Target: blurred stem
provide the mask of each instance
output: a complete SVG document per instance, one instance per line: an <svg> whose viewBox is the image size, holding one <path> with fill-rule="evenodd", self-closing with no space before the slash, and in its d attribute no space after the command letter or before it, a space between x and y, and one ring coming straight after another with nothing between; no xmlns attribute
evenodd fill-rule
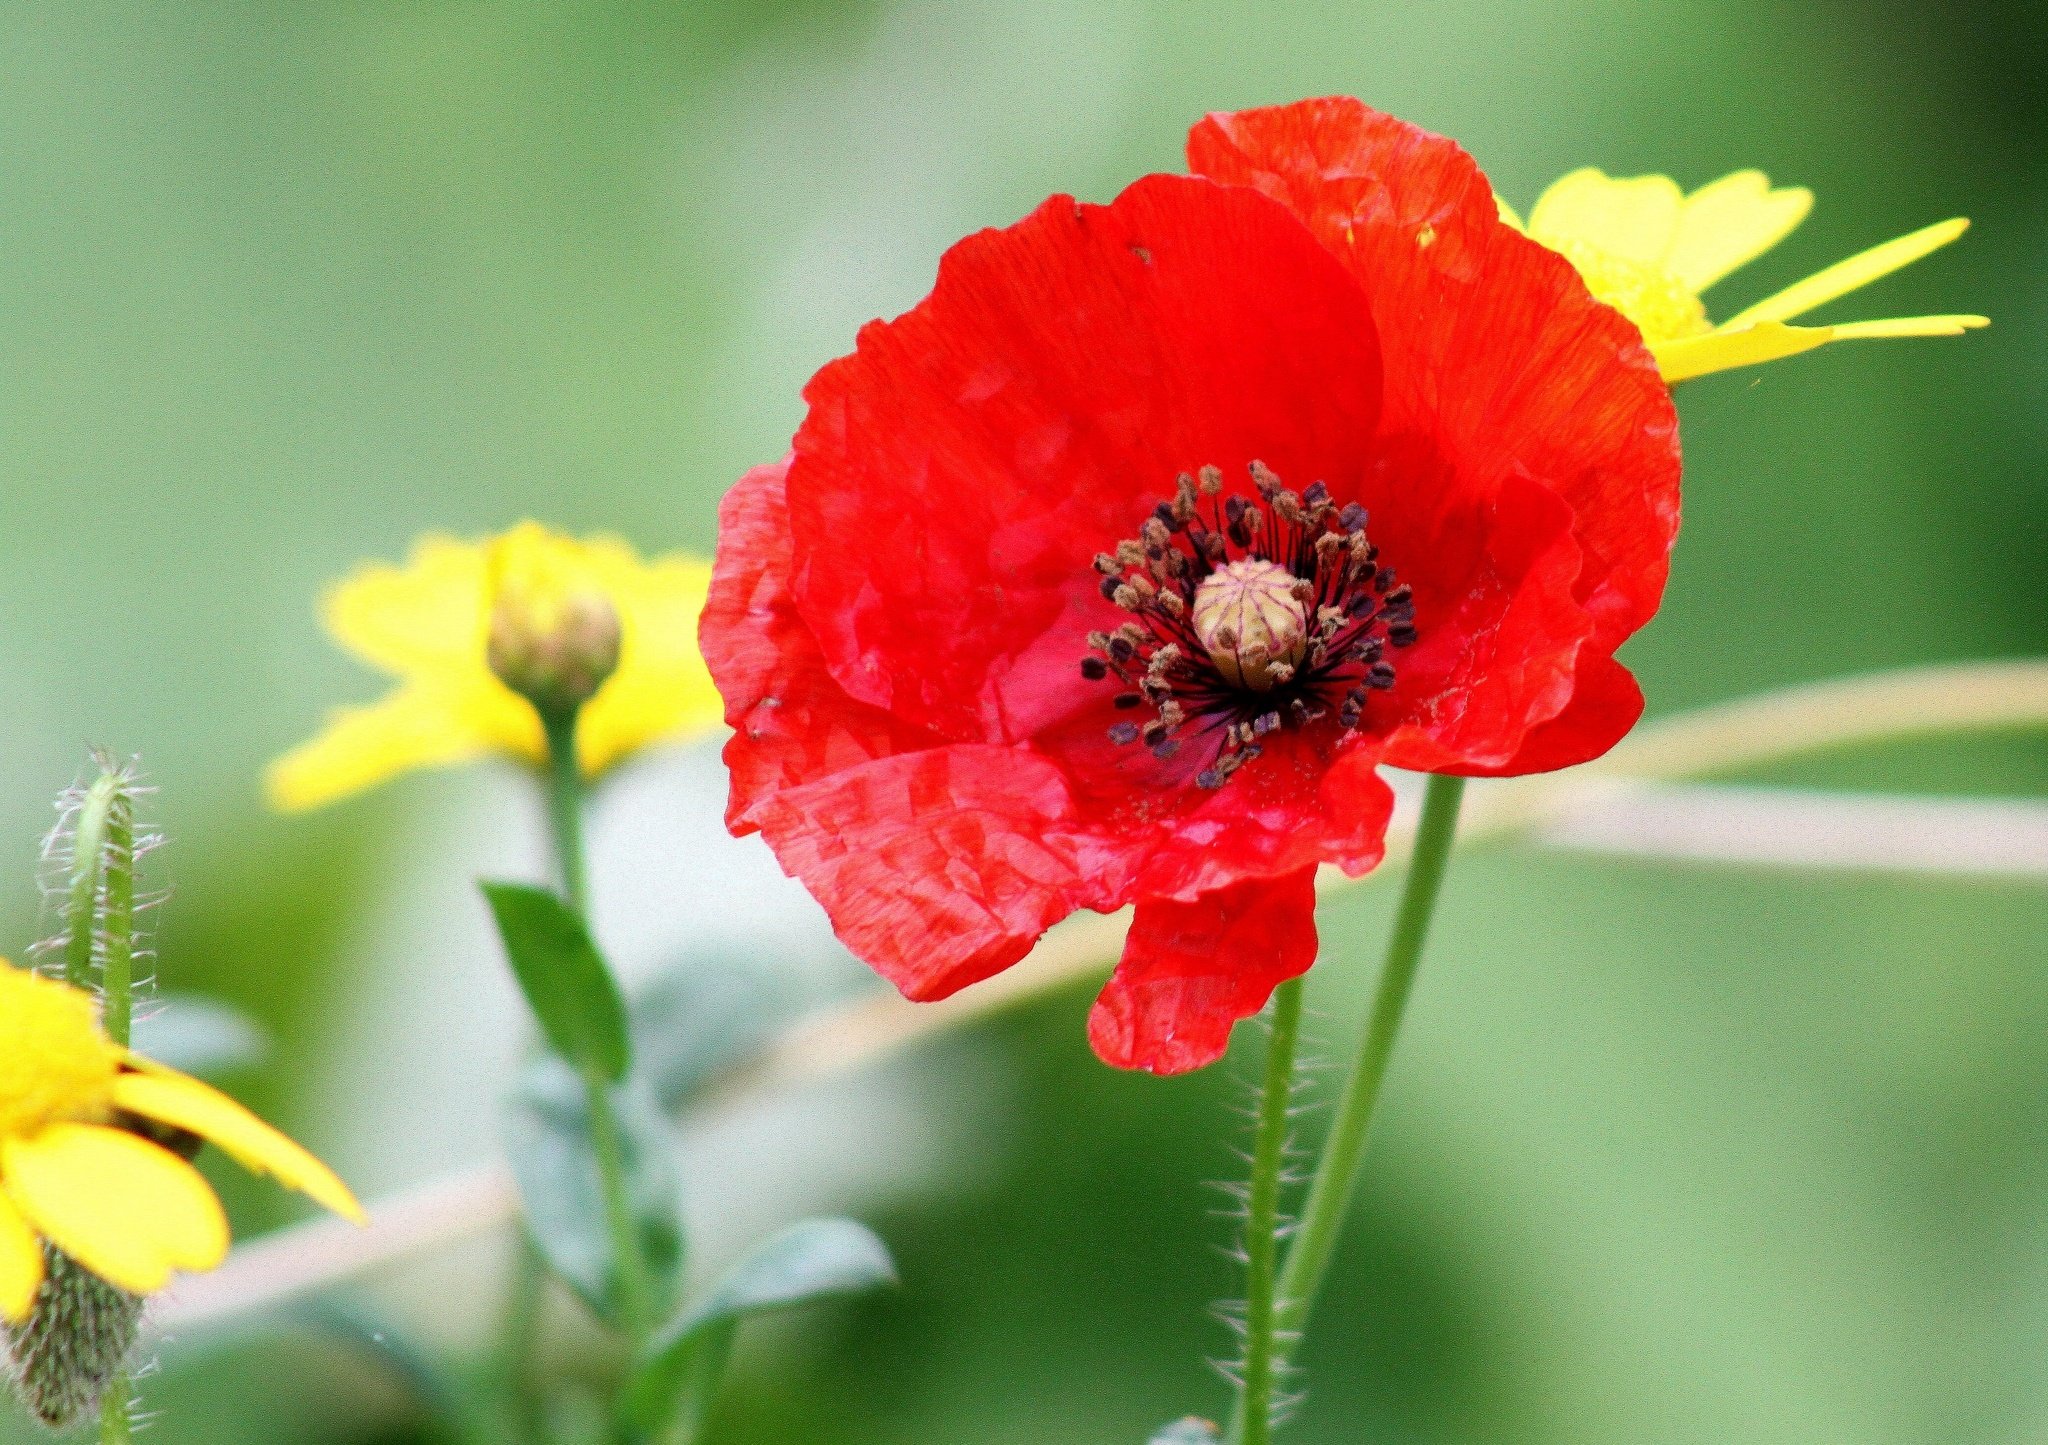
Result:
<svg viewBox="0 0 2048 1445"><path fill-rule="evenodd" d="M107 812L103 896L101 983L104 1002L103 1025L108 1038L125 1049L131 1041L133 1009L133 952L135 861L132 812L124 792ZM86 923L90 932L91 916L88 912Z"/></svg>
<svg viewBox="0 0 2048 1445"><path fill-rule="evenodd" d="M1302 1000L1302 979L1297 977L1281 983L1274 993L1274 1012L1256 1123L1250 1185L1246 1206L1245 1247L1248 1280L1245 1322L1245 1354L1237 1414L1240 1429L1231 1437L1240 1445L1268 1445L1276 1376L1275 1295L1279 1234L1279 1210Z"/></svg>
<svg viewBox="0 0 2048 1445"><path fill-rule="evenodd" d="M1408 873L1374 1002L1361 1040L1358 1057L1341 1098L1303 1210L1300 1227L1288 1251L1279 1282L1276 1362L1282 1368L1306 1323L1352 1200L1374 1111L1421 957L1447 866L1466 780L1441 774L1429 780Z"/></svg>
<svg viewBox="0 0 2048 1445"><path fill-rule="evenodd" d="M632 1213L622 1135L607 1081L594 1067L584 1073L593 1148L599 1169L602 1196L618 1279L620 1311L629 1343L636 1357L652 1335L654 1326L652 1285Z"/></svg>
<svg viewBox="0 0 2048 1445"><path fill-rule="evenodd" d="M102 1445L131 1445L133 1438L130 1419L131 1386L126 1373L117 1373L110 1382L102 1399L99 1438Z"/></svg>
<svg viewBox="0 0 2048 1445"><path fill-rule="evenodd" d="M576 913L588 916L588 892L582 819L585 792L577 757L576 733L578 710L542 715L547 744L548 810L558 876L564 898Z"/></svg>
<svg viewBox="0 0 2048 1445"><path fill-rule="evenodd" d="M528 1369L537 1339L545 1293L546 1267L539 1252L521 1228L500 1329L497 1372L506 1395L508 1434L517 1445L540 1437L540 1405L528 1383ZM576 755L577 709L559 713L541 712L547 751L543 781L554 869L564 899L577 914L587 917L588 893L582 818L585 791ZM594 1133L601 1115L616 1129L599 1085L586 1087ZM607 1213L611 1214L612 1179L604 1178Z"/></svg>
<svg viewBox="0 0 2048 1445"><path fill-rule="evenodd" d="M90 988L93 984L94 946L109 815L121 798L120 777L111 771L102 771L85 795L73 831L72 870L67 911L64 972L66 981L77 988Z"/></svg>

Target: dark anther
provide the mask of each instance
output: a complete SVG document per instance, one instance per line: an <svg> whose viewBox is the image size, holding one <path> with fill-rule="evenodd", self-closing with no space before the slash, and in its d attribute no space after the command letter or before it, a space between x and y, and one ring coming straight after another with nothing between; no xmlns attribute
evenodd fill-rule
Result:
<svg viewBox="0 0 2048 1445"><path fill-rule="evenodd" d="M1277 711L1269 711L1257 717L1251 726L1253 736L1262 736L1277 730L1281 725L1281 720Z"/></svg>
<svg viewBox="0 0 2048 1445"><path fill-rule="evenodd" d="M1141 692L1117 694L1114 699L1114 706L1119 710L1132 710L1144 705L1147 699Z"/></svg>
<svg viewBox="0 0 2048 1445"><path fill-rule="evenodd" d="M1163 761L1172 757L1179 749L1180 745L1179 740L1172 738L1165 738L1151 746L1150 751L1155 758Z"/></svg>
<svg viewBox="0 0 2048 1445"><path fill-rule="evenodd" d="M1361 592L1347 600L1346 607L1347 614L1355 619L1369 616L1375 611L1377 604L1374 598L1368 593Z"/></svg>
<svg viewBox="0 0 2048 1445"><path fill-rule="evenodd" d="M1086 680L1099 681L1107 677L1108 667L1104 659L1098 656L1091 655L1083 658L1080 663L1081 674Z"/></svg>
<svg viewBox="0 0 2048 1445"><path fill-rule="evenodd" d="M1418 634L1413 622L1403 621L1392 624L1389 629L1389 639L1395 646L1404 648L1413 645L1417 638Z"/></svg>
<svg viewBox="0 0 2048 1445"><path fill-rule="evenodd" d="M1116 576L1104 576L1098 585L1098 589L1104 599L1114 602L1118 591L1121 586L1120 578Z"/></svg>
<svg viewBox="0 0 2048 1445"><path fill-rule="evenodd" d="M1136 647L1129 639L1121 635L1114 635L1109 640L1108 650L1112 658L1121 663L1128 663L1136 655Z"/></svg>
<svg viewBox="0 0 2048 1445"><path fill-rule="evenodd" d="M1315 481L1302 493L1302 501L1311 508L1319 508L1329 503L1331 499L1327 485L1321 481Z"/></svg>
<svg viewBox="0 0 2048 1445"><path fill-rule="evenodd" d="M1109 738L1112 743L1120 746L1127 745L1137 740L1140 731L1137 724L1127 721L1115 724L1108 731Z"/></svg>
<svg viewBox="0 0 2048 1445"><path fill-rule="evenodd" d="M1154 509L1154 519L1171 532L1180 530L1185 519L1180 516L1173 502L1161 502Z"/></svg>
<svg viewBox="0 0 2048 1445"><path fill-rule="evenodd" d="M1339 524L1347 535L1355 535L1364 531L1369 521L1369 514L1366 508L1354 501L1345 505L1339 513Z"/></svg>
<svg viewBox="0 0 2048 1445"><path fill-rule="evenodd" d="M1366 681L1368 686L1377 690L1387 690L1393 687L1395 680L1395 673L1391 665L1384 662L1376 662L1366 672Z"/></svg>
<svg viewBox="0 0 2048 1445"><path fill-rule="evenodd" d="M1378 569L1373 584L1376 591L1384 594L1394 587L1396 583L1396 574L1394 569L1390 567Z"/></svg>
<svg viewBox="0 0 2048 1445"><path fill-rule="evenodd" d="M1226 776L1218 768L1212 767L1198 773L1195 780L1198 787L1213 791L1221 788L1226 780Z"/></svg>

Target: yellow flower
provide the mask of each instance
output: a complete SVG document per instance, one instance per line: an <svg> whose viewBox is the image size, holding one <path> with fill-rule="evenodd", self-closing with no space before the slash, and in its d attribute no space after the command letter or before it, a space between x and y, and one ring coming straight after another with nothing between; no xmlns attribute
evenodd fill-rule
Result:
<svg viewBox="0 0 2048 1445"><path fill-rule="evenodd" d="M336 711L321 734L272 763L265 781L273 804L291 811L321 806L408 771L498 755L536 764L545 760L544 728L529 696L587 696L577 728L579 763L593 777L652 742L704 732L720 724L723 706L696 647L696 627L709 584L710 565L680 554L644 561L625 543L606 536L578 541L525 521L505 534L474 543L433 535L418 541L405 567L367 563L329 592L322 611L327 630L350 652L398 679L398 686L378 703ZM493 665L522 684L526 696L507 685Z"/></svg>
<svg viewBox="0 0 2048 1445"><path fill-rule="evenodd" d="M89 993L13 967L0 958L0 1317L17 1326L27 1319L44 1275L43 1239L117 1288L142 1297L164 1288L175 1271L208 1271L223 1261L230 1241L222 1206L203 1177L185 1159L119 1125L125 1117L207 1138L251 1171L271 1176L359 1224L363 1211L341 1181L311 1154L232 1100L198 1081L133 1054L105 1038Z"/></svg>
<svg viewBox="0 0 2048 1445"><path fill-rule="evenodd" d="M1966 219L1944 220L1836 263L1717 324L1709 321L1701 293L1725 276L1770 249L1800 224L1812 206L1812 192L1800 187L1773 187L1757 169L1734 172L1687 195L1666 175L1616 178L1586 167L1560 178L1541 195L1525 224L1501 201L1502 219L1571 260L1595 296L1636 323L1668 382L1786 357L1833 341L1862 338L1954 335L1989 323L1982 315L1940 315L1812 326L1785 324L1955 241L1969 225Z"/></svg>

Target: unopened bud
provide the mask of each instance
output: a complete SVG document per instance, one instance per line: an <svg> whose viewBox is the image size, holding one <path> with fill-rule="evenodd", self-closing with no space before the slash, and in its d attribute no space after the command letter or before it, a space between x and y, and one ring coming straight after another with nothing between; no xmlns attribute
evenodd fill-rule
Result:
<svg viewBox="0 0 2048 1445"><path fill-rule="evenodd" d="M570 713L593 697L618 667L621 647L621 623L615 607L601 586L581 546L528 523L494 542L490 555L491 595L487 656L492 671L514 691L529 699L545 717Z"/></svg>
<svg viewBox="0 0 2048 1445"><path fill-rule="evenodd" d="M1308 646L1307 610L1294 594L1295 575L1286 568L1262 559L1244 559L1229 563L1204 580L1196 590L1192 608L1193 629L1226 681L1254 691L1268 691L1292 677Z"/></svg>

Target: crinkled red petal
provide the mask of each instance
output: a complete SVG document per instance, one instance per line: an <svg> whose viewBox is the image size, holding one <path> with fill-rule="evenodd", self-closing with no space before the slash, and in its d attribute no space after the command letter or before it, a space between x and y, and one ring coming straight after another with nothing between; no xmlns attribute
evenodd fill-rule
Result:
<svg viewBox="0 0 2048 1445"><path fill-rule="evenodd" d="M766 797L873 759L930 746L937 740L877 708L851 699L830 675L816 641L791 604L788 591L790 547L784 489L787 461L753 468L729 491L720 508L720 536L709 594L699 627L700 647L725 703L726 722L735 730L723 753L731 776L727 824L737 834L753 832L752 809Z"/></svg>
<svg viewBox="0 0 2048 1445"><path fill-rule="evenodd" d="M932 295L900 319L863 328L856 351L814 377L788 478L797 604L849 694L955 740L1014 741L1043 732L1102 699L1074 673L1088 631L1124 619L1098 592L1089 559L1133 533L1182 472L1213 463L1237 476L1256 457L1303 486L1316 479L1347 495L1368 463L1379 412L1380 370L1371 317L1355 283L1290 213L1258 193L1179 176L1141 179L1106 207L1055 197L1013 228L971 236L947 253Z"/></svg>
<svg viewBox="0 0 2048 1445"><path fill-rule="evenodd" d="M1316 956L1314 869L1305 869L1285 877L1236 884L1184 902L1149 900L1139 902L1121 962L1089 1015L1089 1039L1098 1055L1113 1066L1174 1075L1210 1064L1225 1053L1233 1024L1263 1008L1277 984L1306 972Z"/></svg>
<svg viewBox="0 0 2048 1445"><path fill-rule="evenodd" d="M1434 452L1462 488L1524 475L1555 491L1569 506L1583 562L1573 593L1592 619L1589 646L1608 654L1653 614L1661 597L1678 523L1679 454L1676 421L1669 394L1633 325L1589 295L1569 262L1500 223L1490 187L1474 161L1458 146L1345 97L1208 117L1192 129L1189 163L1198 174L1259 189L1293 209L1347 266L1368 295L1379 331L1387 380L1384 421L1389 451Z"/></svg>
<svg viewBox="0 0 2048 1445"><path fill-rule="evenodd" d="M749 815L788 872L802 881L828 912L840 941L916 1000L938 999L1015 963L1050 925L1080 907L1110 905L1128 884L1117 857L1070 833L1071 799L1059 769L1021 748L961 744L884 757L763 798Z"/></svg>

